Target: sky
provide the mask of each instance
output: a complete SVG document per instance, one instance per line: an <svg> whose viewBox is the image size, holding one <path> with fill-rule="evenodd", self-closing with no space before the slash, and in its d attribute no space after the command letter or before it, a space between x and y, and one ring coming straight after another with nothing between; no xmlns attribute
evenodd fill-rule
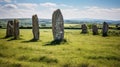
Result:
<svg viewBox="0 0 120 67"><path fill-rule="evenodd" d="M120 0L0 0L0 16L1 20L3 18L30 18L33 16L31 15L37 14L39 18L46 18L51 19L52 17L53 11L57 10L55 9L60 9L63 15L64 19L74 19L87 18L98 19L115 20L120 20Z"/></svg>

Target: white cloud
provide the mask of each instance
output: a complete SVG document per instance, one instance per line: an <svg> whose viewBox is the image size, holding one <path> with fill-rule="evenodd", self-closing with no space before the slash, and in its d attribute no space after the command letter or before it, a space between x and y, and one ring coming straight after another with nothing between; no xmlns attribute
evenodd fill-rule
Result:
<svg viewBox="0 0 120 67"><path fill-rule="evenodd" d="M7 9L16 9L18 7L16 5L12 4L7 4L1 7L4 9L4 8Z"/></svg>
<svg viewBox="0 0 120 67"><path fill-rule="evenodd" d="M38 4L36 5L35 4L20 4L18 5L18 4L15 5L15 4L6 4L6 5L1 5L2 7L0 7L0 18L31 18L33 14L37 14L39 18L51 18L51 13L53 12L50 9L46 9L46 10L45 9L43 10L34 9L34 10L32 9L31 8L34 8L37 7ZM13 5L17 7L16 9L13 9L14 8ZM8 7L8 5L10 6ZM12 8L11 5L12 5ZM10 8L8 9L8 8ZM29 7L30 7L30 8ZM39 8L40 9L40 8Z"/></svg>
<svg viewBox="0 0 120 67"><path fill-rule="evenodd" d="M64 7L69 8L75 8L72 6L64 4L60 4L59 6L63 7L66 8Z"/></svg>
<svg viewBox="0 0 120 67"><path fill-rule="evenodd" d="M63 9L63 14L65 18L91 18L104 19L109 19L116 20L120 20L120 8L109 8L111 9L106 8L94 7L88 7L90 8L80 9Z"/></svg>
<svg viewBox="0 0 120 67"><path fill-rule="evenodd" d="M12 1L10 0L0 0L0 2L5 2L10 3Z"/></svg>
<svg viewBox="0 0 120 67"><path fill-rule="evenodd" d="M19 17L26 18L32 18L30 17L34 14L37 14L39 18L52 18L52 15L53 11L57 9L58 8L60 8L62 12L63 16L65 19L78 18L89 18L104 19L109 19L116 20L120 20L120 8L105 8L93 6L94 7L86 7L83 9L78 8L71 6L63 4L59 4L47 2L48 3L42 3L38 4L32 3L26 3L10 4L0 5L0 18L21 18Z"/></svg>
<svg viewBox="0 0 120 67"><path fill-rule="evenodd" d="M58 5L55 3L47 2L45 3L40 3L40 6L47 7L56 7Z"/></svg>
<svg viewBox="0 0 120 67"><path fill-rule="evenodd" d="M32 3L18 3L17 6L21 8L30 9L34 9L39 6L37 5L39 4Z"/></svg>

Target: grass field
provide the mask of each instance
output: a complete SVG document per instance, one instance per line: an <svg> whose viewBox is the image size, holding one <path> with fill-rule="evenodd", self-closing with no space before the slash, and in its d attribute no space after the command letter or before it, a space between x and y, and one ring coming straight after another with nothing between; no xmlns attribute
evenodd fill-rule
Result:
<svg viewBox="0 0 120 67"><path fill-rule="evenodd" d="M33 38L32 31L31 29L20 29L20 39L18 40L10 40L13 38L5 38L4 39L6 30L4 29L0 29L0 67L120 67L120 36L114 36L102 37L101 34L95 36L90 33L88 34L80 34L81 30L65 30L65 38L67 41L67 42L59 44L51 45L46 45L48 44L53 40L52 33L51 29L44 29L40 30L40 40L36 42L29 41Z"/></svg>

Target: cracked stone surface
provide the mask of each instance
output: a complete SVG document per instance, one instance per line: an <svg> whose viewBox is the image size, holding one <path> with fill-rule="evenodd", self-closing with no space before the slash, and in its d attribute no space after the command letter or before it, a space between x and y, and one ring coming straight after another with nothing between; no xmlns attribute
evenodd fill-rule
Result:
<svg viewBox="0 0 120 67"><path fill-rule="evenodd" d="M39 40L39 22L38 24L39 21L37 15L33 15L32 18L32 23L33 27L32 28L33 36L33 40Z"/></svg>
<svg viewBox="0 0 120 67"><path fill-rule="evenodd" d="M19 39L19 33L20 35L19 26L19 21L16 19L14 19L14 39Z"/></svg>
<svg viewBox="0 0 120 67"><path fill-rule="evenodd" d="M93 36L94 35L98 35L98 29L97 25L93 24L92 27Z"/></svg>
<svg viewBox="0 0 120 67"><path fill-rule="evenodd" d="M108 36L107 31L108 33L109 25L105 22L103 23L102 34L104 36Z"/></svg>
<svg viewBox="0 0 120 67"><path fill-rule="evenodd" d="M12 21L8 21L7 26L6 33L6 37L10 37L13 36L14 32L13 25L13 21L11 20Z"/></svg>
<svg viewBox="0 0 120 67"><path fill-rule="evenodd" d="M60 10L61 9L58 9L54 11L52 17L52 28L53 36L54 40L63 40L64 38L64 22L62 14Z"/></svg>
<svg viewBox="0 0 120 67"><path fill-rule="evenodd" d="M81 33L86 34L84 33L88 33L88 32L86 24L83 24L81 25L82 31Z"/></svg>

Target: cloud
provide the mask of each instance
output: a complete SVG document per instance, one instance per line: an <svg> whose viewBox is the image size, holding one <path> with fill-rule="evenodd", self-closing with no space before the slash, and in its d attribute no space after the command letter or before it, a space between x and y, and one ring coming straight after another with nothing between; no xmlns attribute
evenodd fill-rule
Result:
<svg viewBox="0 0 120 67"><path fill-rule="evenodd" d="M46 3L42 3L38 4L34 3L24 3L10 4L0 5L0 18L17 18L17 17L21 18L19 17L24 18L32 18L30 17L34 14L36 14L40 17L38 18L52 18L52 15L53 11L59 8L61 9L63 16L65 19L78 18L88 18L103 19L119 20L120 20L120 8L106 8L94 6L90 7L85 7L81 9L70 5L63 4L59 4L47 2Z"/></svg>
<svg viewBox="0 0 120 67"><path fill-rule="evenodd" d="M37 5L41 6L39 4L29 3L21 3L23 4L20 3L18 4L10 4L0 5L1 6L0 9L0 18L31 18L33 14L37 14L39 17L40 18L51 18L51 14L53 12L49 9L47 9L41 10L41 9L42 8L34 9L39 6ZM39 9L40 9L39 11L38 9Z"/></svg>
<svg viewBox="0 0 120 67"><path fill-rule="evenodd" d="M12 1L10 0L0 0L0 2L5 2L10 3Z"/></svg>
<svg viewBox="0 0 120 67"><path fill-rule="evenodd" d="M68 8L74 8L74 7L69 5L63 4L58 5L61 7Z"/></svg>
<svg viewBox="0 0 120 67"><path fill-rule="evenodd" d="M16 9L18 7L16 5L12 4L4 4L6 5L2 6L3 10L4 8L7 9Z"/></svg>
<svg viewBox="0 0 120 67"><path fill-rule="evenodd" d="M32 9L32 10L36 8L37 6L38 8L38 4L32 3L19 3L16 5L20 8L25 9Z"/></svg>
<svg viewBox="0 0 120 67"><path fill-rule="evenodd" d="M107 8L93 7L88 7L90 8L80 9L75 8L77 9L73 8L75 9L62 9L64 17L69 19L70 18L90 18L103 19L109 19L116 20L120 20L120 8Z"/></svg>
<svg viewBox="0 0 120 67"><path fill-rule="evenodd" d="M40 6L47 7L56 7L58 5L55 3L47 2L45 3L40 3Z"/></svg>

